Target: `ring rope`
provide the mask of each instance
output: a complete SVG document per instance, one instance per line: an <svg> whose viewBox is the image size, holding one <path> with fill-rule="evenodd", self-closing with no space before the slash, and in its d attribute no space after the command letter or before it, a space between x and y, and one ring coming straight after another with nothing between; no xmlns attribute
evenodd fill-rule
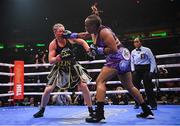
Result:
<svg viewBox="0 0 180 126"><path fill-rule="evenodd" d="M126 90L113 90L109 91L106 91L106 94L115 94L130 93ZM168 91L175 92L173 91L177 92L175 91L180 91L180 87L176 87L174 88L160 88L160 90L165 92ZM41 95L44 93L42 92L28 92L24 93L24 95ZM73 93L71 92L52 92L51 95L60 94L70 95ZM13 94L15 93L8 93L6 94L0 94L0 97L11 96L15 95ZM96 94L96 91L90 91L90 94ZM75 92L75 94L80 95L78 94L82 94L82 92ZM140 92L145 92L145 89L140 89ZM153 90L156 91L155 87Z"/></svg>
<svg viewBox="0 0 180 126"><path fill-rule="evenodd" d="M1 63L0 62L0 66L5 66L10 67L14 67L14 64Z"/></svg>
<svg viewBox="0 0 180 126"><path fill-rule="evenodd" d="M180 53L174 53L172 54L168 54L158 55L154 56L158 59L163 58L167 58L180 57ZM91 64L100 63L104 63L107 61L103 60L96 60L92 61L79 61L80 64ZM25 64L24 67L38 67L49 66L52 64L47 63L45 64ZM0 66L3 66L14 67L14 64L0 63Z"/></svg>
<svg viewBox="0 0 180 126"><path fill-rule="evenodd" d="M174 53L172 54L166 54L158 55L154 56L158 59L163 58L169 58L180 57L180 53Z"/></svg>
<svg viewBox="0 0 180 126"><path fill-rule="evenodd" d="M180 81L180 78L168 78L164 79L159 79L159 82L171 82L169 81L173 82ZM45 83L24 83L24 86L44 86L47 84ZM109 81L105 84L121 84L121 82L119 81ZM11 83L0 83L0 86L12 86L15 84ZM88 85L94 85L97 83L95 82L92 82L88 83ZM155 79L151 80L154 82L155 82Z"/></svg>
<svg viewBox="0 0 180 126"><path fill-rule="evenodd" d="M180 53L175 53L173 54L168 54L158 55L154 56L158 59L161 58L165 58L180 57ZM105 60L95 60L93 61L79 61L80 64L90 64L101 63L105 63ZM24 67L38 67L48 66L52 65L48 63L46 64L25 64ZM176 67L180 67L180 64L167 64L163 65L158 65L158 69L160 67L169 68ZM38 72L36 73L24 73L25 76L34 75L46 75L50 73L48 72ZM180 81L180 78L170 78L166 79L159 79L160 82L175 81ZM159 89L162 91L180 91L180 88L178 87L174 88L163 88ZM38 86L42 85L43 86L47 84L45 83L25 83L25 86ZM128 93L128 91L126 90L122 90L120 91L106 91L107 94L120 93ZM41 95L44 93L38 92L30 92L26 93L23 94L27 95ZM10 76L14 76L14 73L12 73L0 72L0 75ZM72 92L54 92L50 94L52 95L55 94L72 94ZM14 64L0 63L0 66L14 67ZM0 97L11 96L15 95L13 94L15 93L9 93L7 94L0 94ZM88 69L88 72L100 72L101 69ZM109 84L119 84L122 82L118 81L110 81L106 83ZM13 83L4 84L0 83L0 86L13 86ZM92 91L89 93L94 94L96 93L96 91ZM82 92L75 92L75 94L82 94ZM90 82L90 84L95 84L95 82ZM139 90L142 92L144 92L144 89ZM153 90L156 91L156 89ZM155 81L154 79L153 81Z"/></svg>
<svg viewBox="0 0 180 126"><path fill-rule="evenodd" d="M24 76L28 76L41 75L47 75L51 72L35 72L33 73L24 73ZM180 63L178 64L172 64L158 65L158 69L160 67L166 68L179 67L180 67ZM14 76L14 73L0 72L0 75L9 76ZM92 72L99 72L102 70L100 69L87 69L87 71L91 73Z"/></svg>

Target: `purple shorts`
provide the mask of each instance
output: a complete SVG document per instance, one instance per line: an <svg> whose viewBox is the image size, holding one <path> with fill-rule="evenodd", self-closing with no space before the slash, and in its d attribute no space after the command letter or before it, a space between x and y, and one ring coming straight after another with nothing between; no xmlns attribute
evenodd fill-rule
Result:
<svg viewBox="0 0 180 126"><path fill-rule="evenodd" d="M130 53L128 49L123 47L122 47L118 49L117 53L113 54L110 54L106 56L106 64L103 66L105 66L116 69L117 70L119 74L123 74L124 73L129 72L131 71L130 62Z"/></svg>

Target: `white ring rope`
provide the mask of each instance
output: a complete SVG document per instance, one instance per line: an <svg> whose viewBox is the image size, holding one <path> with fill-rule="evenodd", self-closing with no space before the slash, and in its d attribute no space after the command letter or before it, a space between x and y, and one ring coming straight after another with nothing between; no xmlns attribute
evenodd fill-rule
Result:
<svg viewBox="0 0 180 126"><path fill-rule="evenodd" d="M165 58L180 57L180 53L175 53L173 54L168 54L158 55L154 56L158 59L161 58ZM90 64L101 63L105 63L105 60L95 60L93 61L79 61L80 64ZM24 67L43 67L52 65L48 63L46 64L25 64ZM160 67L169 68L176 67L180 67L180 64L167 64L163 65L158 65L158 69ZM25 76L36 75L46 75L50 73L51 72L37 72L35 73L24 73ZM43 86L47 84L45 83L26 83L23 85L28 86ZM170 78L166 79L159 79L160 82L175 81L180 81L180 78ZM180 91L180 88L178 87L176 88L162 88L159 90L164 91ZM120 91L106 91L106 94L121 93L128 93L128 91L126 90L122 90ZM27 93L23 93L26 95L41 95L44 93L40 92L31 92ZM14 73L12 73L0 72L0 75L10 76L14 76ZM0 66L14 67L14 64L0 63ZM54 92L50 94L72 94L72 92ZM7 94L0 94L0 97L11 96L15 95L13 94L15 93L9 93ZM88 72L100 72L101 69L88 69ZM106 83L109 84L119 84L122 82L118 81L110 81ZM0 86L13 86L13 83L4 84L0 83ZM96 93L96 91L92 91L89 93L94 94ZM75 92L75 94L82 94L82 92ZM95 84L95 82L90 82L90 84ZM139 90L142 92L144 92L144 89ZM153 82L155 81L154 79ZM154 90L156 90L155 88Z"/></svg>
<svg viewBox="0 0 180 126"><path fill-rule="evenodd" d="M53 65L49 63L45 63L43 64L25 64L24 67L42 67L51 66Z"/></svg>
<svg viewBox="0 0 180 126"><path fill-rule="evenodd" d="M5 66L10 67L14 67L14 65L13 64L1 63L0 62L0 66Z"/></svg>
<svg viewBox="0 0 180 126"><path fill-rule="evenodd" d="M180 57L180 53L174 53L172 54L168 54L158 55L154 56L158 59L163 58L167 58Z"/></svg>
<svg viewBox="0 0 180 126"><path fill-rule="evenodd" d="M180 63L176 64L171 64L159 65L156 67L160 68L161 67L166 68L179 67L180 67Z"/></svg>
<svg viewBox="0 0 180 126"><path fill-rule="evenodd" d="M180 78L168 78L164 79L159 79L159 82L173 82L180 81ZM24 86L44 86L47 84L45 83L24 83ZM109 81L105 84L121 84L121 82L119 81ZM0 86L12 86L15 84L13 83L0 83ZM95 82L92 82L88 83L88 85L94 85L97 83ZM157 80L154 79L151 81L155 82Z"/></svg>
<svg viewBox="0 0 180 126"><path fill-rule="evenodd" d="M0 75L9 76L14 76L14 73L1 72L0 71Z"/></svg>
<svg viewBox="0 0 180 126"><path fill-rule="evenodd" d="M14 96L14 93L9 93L5 94L0 94L0 97L13 96Z"/></svg>
<svg viewBox="0 0 180 126"><path fill-rule="evenodd" d="M172 54L168 54L158 55L154 56L158 59L163 58L167 58L180 57L180 53L174 53ZM95 60L93 61L79 61L80 64L90 64L101 63L105 63L105 60ZM25 64L24 67L38 67L49 66L52 64L47 63L45 64ZM13 64L1 63L0 62L0 66L5 66L14 67L14 65Z"/></svg>
<svg viewBox="0 0 180 126"><path fill-rule="evenodd" d="M112 90L110 91L106 91L106 94L117 94L128 93L128 91L126 90ZM165 92L168 91L169 93L169 91L173 92L176 91L174 92L179 91L180 91L180 87L176 87L174 88L160 88L160 90ZM42 92L28 92L24 93L24 95L41 95L44 93ZM52 92L51 95L59 94L63 94L70 95L73 93L71 92ZM0 94L0 97L11 96L15 95L13 94L15 93L8 93L6 94ZM96 91L90 91L90 94L96 94ZM145 90L144 89L140 89L140 92L145 92ZM82 94L82 92L75 92L75 94ZM158 90L154 88L154 91Z"/></svg>
<svg viewBox="0 0 180 126"><path fill-rule="evenodd" d="M24 76L28 76L41 75L47 75L51 72L34 72L32 73L24 73ZM180 67L180 63L178 64L172 64L158 65L158 68L162 67L165 68L179 67ZM0 72L0 75L10 76L14 76L14 73ZM87 71L91 73L94 72L99 72L102 70L100 69L87 69Z"/></svg>

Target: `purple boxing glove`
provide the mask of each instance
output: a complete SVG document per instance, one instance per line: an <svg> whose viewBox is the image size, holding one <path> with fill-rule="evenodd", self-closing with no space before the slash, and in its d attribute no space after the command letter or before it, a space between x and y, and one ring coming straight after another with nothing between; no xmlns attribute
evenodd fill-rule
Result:
<svg viewBox="0 0 180 126"><path fill-rule="evenodd" d="M97 55L103 55L104 53L104 48L102 47L97 47L96 45L92 44L90 45L90 49L94 56Z"/></svg>
<svg viewBox="0 0 180 126"><path fill-rule="evenodd" d="M97 53L101 55L105 54L104 53L104 48L102 47L98 47L97 49Z"/></svg>
<svg viewBox="0 0 180 126"><path fill-rule="evenodd" d="M63 38L70 39L74 39L78 38L78 33L72 33L71 31L67 30L65 30L63 34Z"/></svg>

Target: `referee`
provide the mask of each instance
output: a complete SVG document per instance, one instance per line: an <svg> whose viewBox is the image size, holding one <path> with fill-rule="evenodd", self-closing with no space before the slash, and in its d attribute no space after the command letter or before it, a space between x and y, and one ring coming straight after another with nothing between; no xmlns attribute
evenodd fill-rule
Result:
<svg viewBox="0 0 180 126"><path fill-rule="evenodd" d="M135 48L131 53L131 69L133 73L133 82L136 88L139 89L142 87L141 82L142 79L144 84L145 92L147 97L147 101L151 107L152 110L157 110L157 105L155 97L155 93L153 92L153 88L154 86L152 82L152 78L154 70L155 70L156 66L155 58L154 58L153 54L149 48L142 46L142 42L141 42L140 38L135 38L134 40L134 44ZM137 102L136 103L134 107L136 109L140 108Z"/></svg>

